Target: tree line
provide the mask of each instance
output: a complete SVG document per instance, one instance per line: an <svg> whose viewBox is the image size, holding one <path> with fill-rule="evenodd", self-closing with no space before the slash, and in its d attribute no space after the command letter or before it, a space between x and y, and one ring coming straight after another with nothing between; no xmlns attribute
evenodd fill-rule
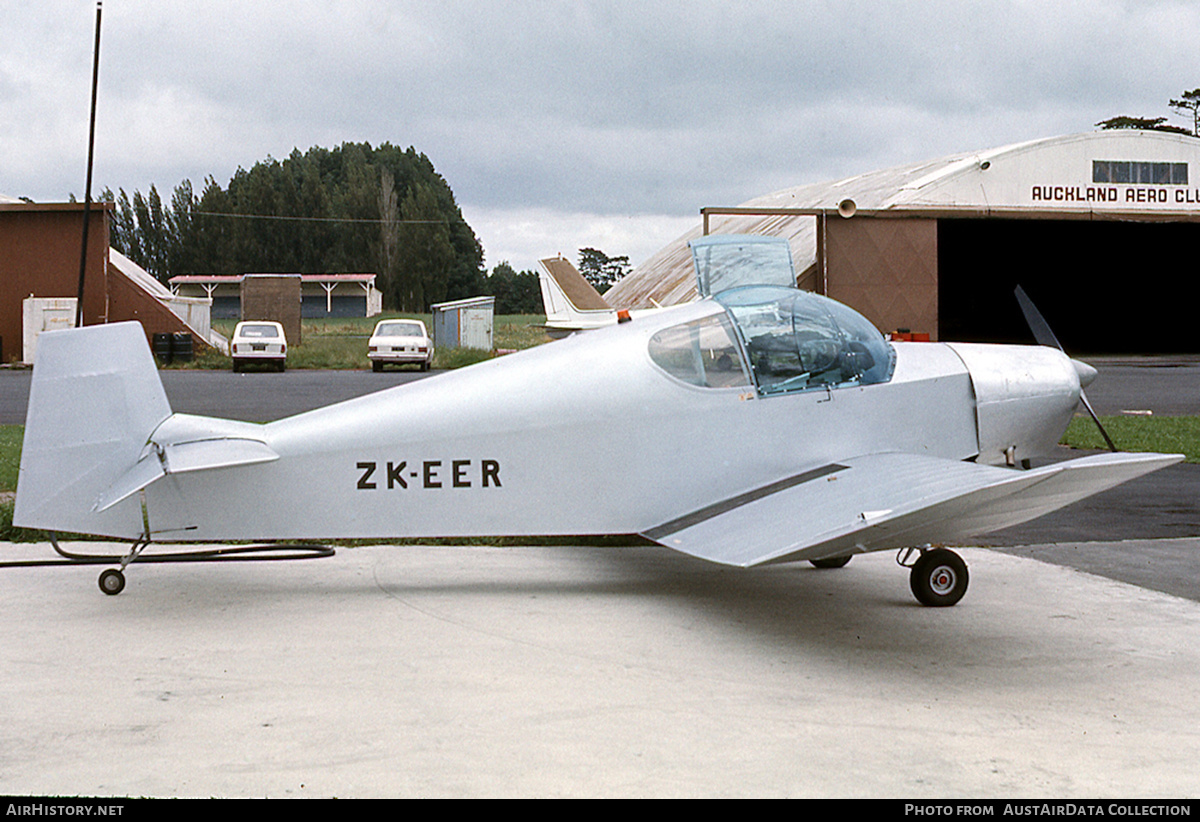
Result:
<svg viewBox="0 0 1200 822"><path fill-rule="evenodd" d="M1169 99L1168 106L1175 114L1191 121L1191 129L1168 124L1166 116L1152 118L1121 115L1100 121L1094 125L1104 130L1121 129L1154 130L1200 137L1200 88L1184 91L1178 99Z"/></svg>
<svg viewBox="0 0 1200 822"><path fill-rule="evenodd" d="M487 294L497 296L496 313L540 313L542 309L536 273L515 271L504 262L488 276L483 268L483 248L462 215L449 186L424 154L386 144L346 143L334 149L315 147L302 154L298 149L281 162L269 157L247 170L240 167L224 189L210 175L198 194L188 179L178 184L166 202L152 184L149 193L103 190L102 198L116 203L109 243L165 284L171 277L184 274L300 273L375 273L387 307L404 312L427 312L433 303Z"/></svg>

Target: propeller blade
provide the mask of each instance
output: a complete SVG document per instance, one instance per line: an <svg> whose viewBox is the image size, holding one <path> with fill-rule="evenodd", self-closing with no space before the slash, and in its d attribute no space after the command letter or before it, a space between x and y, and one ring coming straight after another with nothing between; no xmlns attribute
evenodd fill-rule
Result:
<svg viewBox="0 0 1200 822"><path fill-rule="evenodd" d="M1103 426L1098 416L1087 399L1085 394L1081 388L1080 395L1080 401L1083 405L1093 420L1110 450L1115 453L1119 450Z"/></svg>
<svg viewBox="0 0 1200 822"><path fill-rule="evenodd" d="M1054 347L1066 353L1062 346L1050 328L1048 324L1020 286L1018 285L1015 292L1017 300L1028 325L1039 345Z"/></svg>
<svg viewBox="0 0 1200 822"><path fill-rule="evenodd" d="M1040 345L1056 348L1066 354L1065 350L1054 334L1045 320L1019 284L1015 290L1015 295L1028 325L1036 341ZM1112 452L1117 452L1118 449L1102 424L1098 416L1087 399L1082 387L1080 393L1080 401L1097 427L1102 437Z"/></svg>

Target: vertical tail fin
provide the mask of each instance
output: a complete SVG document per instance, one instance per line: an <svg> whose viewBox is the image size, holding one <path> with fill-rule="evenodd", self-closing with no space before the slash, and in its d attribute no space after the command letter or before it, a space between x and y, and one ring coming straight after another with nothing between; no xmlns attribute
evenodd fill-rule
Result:
<svg viewBox="0 0 1200 822"><path fill-rule="evenodd" d="M30 392L13 524L24 527L135 539L144 531L140 503L134 496L101 512L94 511L96 500L120 477L135 465L152 432L172 413L141 325L131 322L44 333L40 336Z"/></svg>
<svg viewBox="0 0 1200 822"><path fill-rule="evenodd" d="M539 277L548 329L574 330L593 328L615 324L617 320L616 313L596 290L569 261L561 257L539 260Z"/></svg>

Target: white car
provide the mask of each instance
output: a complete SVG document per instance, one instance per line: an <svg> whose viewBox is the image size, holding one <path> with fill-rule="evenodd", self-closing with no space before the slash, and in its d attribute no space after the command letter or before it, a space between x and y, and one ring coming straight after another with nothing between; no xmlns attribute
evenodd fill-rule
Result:
<svg viewBox="0 0 1200 822"><path fill-rule="evenodd" d="M407 319L381 320L376 326L368 344L368 356L375 372L382 371L384 364L417 364L423 372L430 368L434 351L432 341L428 335L423 321Z"/></svg>
<svg viewBox="0 0 1200 822"><path fill-rule="evenodd" d="M233 371L238 373L245 364L260 363L274 365L281 373L286 367L287 342L283 328L278 322L260 321L242 321L236 326L231 342L230 349Z"/></svg>

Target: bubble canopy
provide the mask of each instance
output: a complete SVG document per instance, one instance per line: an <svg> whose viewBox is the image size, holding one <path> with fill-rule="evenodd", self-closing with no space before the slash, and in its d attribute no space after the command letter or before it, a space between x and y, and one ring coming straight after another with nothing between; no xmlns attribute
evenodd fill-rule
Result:
<svg viewBox="0 0 1200 822"><path fill-rule="evenodd" d="M649 352L653 361L674 377L692 385L720 388L755 386L761 396L882 383L890 381L895 365L895 353L881 333L866 319L852 309L827 298L794 288L771 286L745 286L717 293L715 299L725 312L661 330L650 339Z"/></svg>
<svg viewBox="0 0 1200 822"><path fill-rule="evenodd" d="M773 286L747 286L722 292L715 297L732 318L760 393L769 394L852 384L863 385L887 382L894 371L895 353L881 333L861 315L843 304L810 292Z"/></svg>

